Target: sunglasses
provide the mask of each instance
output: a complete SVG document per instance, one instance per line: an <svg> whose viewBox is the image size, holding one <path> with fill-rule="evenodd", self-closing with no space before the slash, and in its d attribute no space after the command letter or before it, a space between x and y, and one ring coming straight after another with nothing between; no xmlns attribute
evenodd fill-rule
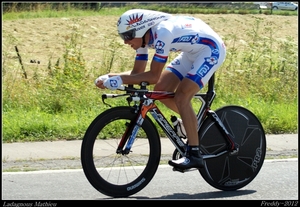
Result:
<svg viewBox="0 0 300 207"><path fill-rule="evenodd" d="M136 35L136 29L132 29L132 30L127 31L123 33L119 33L120 37L124 40L126 41L134 39Z"/></svg>

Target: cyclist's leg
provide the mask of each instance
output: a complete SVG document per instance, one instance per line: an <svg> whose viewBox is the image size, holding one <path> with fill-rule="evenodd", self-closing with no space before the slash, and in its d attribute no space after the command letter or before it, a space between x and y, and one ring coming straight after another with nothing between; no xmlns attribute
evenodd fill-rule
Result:
<svg viewBox="0 0 300 207"><path fill-rule="evenodd" d="M199 144L197 129L197 122L196 115L192 107L191 100L196 93L200 90L199 86L193 81L187 78L184 78L179 85L175 93L175 95L174 100L177 107L183 123L186 131L186 134L188 138L189 145L194 146L198 146Z"/></svg>
<svg viewBox="0 0 300 207"><path fill-rule="evenodd" d="M160 79L159 80L156 84L154 88L154 90L159 91L163 91L174 92L178 85L180 81L177 76L172 73L171 71L165 70L164 70L161 75ZM166 99L160 100L162 103L172 110L177 113L179 113L176 105L173 99L173 98L171 99Z"/></svg>
<svg viewBox="0 0 300 207"><path fill-rule="evenodd" d="M174 99L165 99L160 101L166 105L166 106L182 116L187 117L182 119L189 120L192 124L184 124L184 128L193 128L187 131L196 133L192 134L187 134L187 136L192 137L197 137L197 127L196 122L197 124L196 116L190 102L195 93L199 91L198 85L191 80L186 78L183 79L181 84L178 77L172 72L168 70L165 70L162 75L159 82L155 86L154 90L170 91L175 91L178 85L183 85L186 87L181 87L180 91L176 90L176 96L178 100ZM197 145L198 147L198 137L197 139L191 140L190 144ZM182 107L178 110L178 104Z"/></svg>
<svg viewBox="0 0 300 207"><path fill-rule="evenodd" d="M189 143L194 146L199 145L198 135L197 130L197 126L191 122L197 122L195 113L190 103L193 96L206 85L211 77L224 61L225 55L225 49L221 46L220 48L214 49L210 46L203 46L202 50L196 55L189 58L192 60L194 60L191 69L187 74L183 80L179 85L176 91L175 97L175 101L181 115L184 124L186 121L186 125L191 125L185 127Z"/></svg>
<svg viewBox="0 0 300 207"><path fill-rule="evenodd" d="M187 57L183 57L182 53L180 53L166 68L162 73L159 80L156 85L155 84L154 90L161 91L165 91L174 92L178 86L180 82L187 73L192 65L189 61L185 61L181 59ZM175 112L179 114L178 108L177 107L173 98L171 99L165 99L161 100L162 103Z"/></svg>
<svg viewBox="0 0 300 207"><path fill-rule="evenodd" d="M210 46L203 46L201 52L200 50L198 54L190 55L190 53L188 59L193 63L189 71L185 77L181 82L178 87L176 91L174 100L178 109L185 127L188 139L188 142L191 147L190 155L188 158L184 157L178 160L174 161L175 160L169 161L169 164L177 168L183 169L187 169L192 167L196 167L198 168L203 166L203 161L200 155L199 148L199 142L197 130L197 123L196 116L191 104L191 99L199 90L203 88L208 81L212 75L220 66L223 62L225 57L225 49L221 46L219 51L218 48L213 48ZM183 58L188 55L183 54Z"/></svg>
<svg viewBox="0 0 300 207"><path fill-rule="evenodd" d="M194 60L199 56L190 57L187 53L181 53L166 69L170 71L182 82L179 83L175 93L175 97L176 98L172 99L173 103L177 108L183 122L184 127L188 130L187 132L188 141L190 148L190 153L187 154L187 156L177 160L170 160L169 163L170 165L182 170L194 167L199 168L203 166L203 161L199 151L199 145L197 129L197 121L196 116L191 104L191 100L195 94L199 91L200 87L192 80L185 77L190 70L194 67L193 64ZM189 156L194 154L196 156ZM190 139L193 137L195 139Z"/></svg>
<svg viewBox="0 0 300 207"><path fill-rule="evenodd" d="M191 100L195 94L199 91L200 87L195 82L188 78L184 78L179 85L176 91L174 99L178 109L186 131L188 142L189 147L187 155L177 160L170 160L169 163L170 165L183 170L191 168L200 168L204 166L203 159L200 153L199 146L199 142L197 128L197 123L196 115L191 104Z"/></svg>

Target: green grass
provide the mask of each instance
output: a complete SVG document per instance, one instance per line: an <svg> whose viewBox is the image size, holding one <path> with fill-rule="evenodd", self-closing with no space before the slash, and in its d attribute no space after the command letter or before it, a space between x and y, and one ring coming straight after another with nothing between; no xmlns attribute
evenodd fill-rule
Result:
<svg viewBox="0 0 300 207"><path fill-rule="evenodd" d="M100 11L86 10L81 10L73 9L56 11L54 10L43 10L34 12L30 11L14 12L8 13L4 13L2 17L4 21L5 20L25 19L42 18L52 18L73 17L78 17L93 16L120 15L121 13L127 11L123 9L113 8L109 8L111 9L104 9Z"/></svg>
<svg viewBox="0 0 300 207"><path fill-rule="evenodd" d="M30 109L27 111L15 108L3 113L3 141L5 142L28 141L65 140L83 139L82 138L87 128L94 118L101 112L109 107L102 105L100 98L97 101L89 100L85 109L73 106L75 112L62 112L54 114L45 112L37 109ZM211 109L216 109L223 106L232 104L235 105L239 105L247 108L257 115L261 122L267 134L290 133L295 133L297 129L297 103L272 103L260 102L255 99L253 101L235 98L236 100L232 99L226 103L222 100L216 99ZM158 103L167 118L174 112L168 110L166 107L159 103ZM108 100L108 103L113 105L118 105L115 100ZM126 105L127 103L120 98L119 103ZM163 136L165 136L161 129L159 129L159 133Z"/></svg>
<svg viewBox="0 0 300 207"><path fill-rule="evenodd" d="M53 3L31 3L33 4L23 3L17 10L16 6L12 6L9 10L3 13L2 18L4 20L24 19L41 18L51 18L72 17L76 17L110 15L120 15L129 9L139 8L142 9L148 9L171 13L192 14L258 14L260 13L268 15L272 14L275 15L283 15L287 16L292 15L298 15L298 11L287 11L266 9L261 11L257 9L257 6L251 3L221 4L216 4L212 5L193 3L156 3L146 4L135 2L130 3L112 3L108 5L101 6L97 9L81 9L84 7L80 4L68 3L63 4L61 3L57 6ZM16 3L10 3L14 5Z"/></svg>
<svg viewBox="0 0 300 207"><path fill-rule="evenodd" d="M66 139L81 139L89 125L96 116L107 108L101 101L101 94L105 92L112 93L108 90L102 92L95 88L93 81L98 75L109 72L112 67L111 63L122 66L120 70L132 67L132 60L120 58L114 56L120 45L113 40L109 39L110 50L105 51L100 59L105 60L101 68L90 68L86 66L86 62L81 50L82 48L81 40L82 30L74 28L70 34L70 38L63 44L65 53L59 60L54 60L49 57L49 63L43 70L43 76L36 71L30 79L24 79L20 74L12 72L16 65L11 65L6 62L10 54L3 52L2 75L2 124L2 142L33 141L40 141ZM229 104L244 106L252 111L260 120L267 134L290 133L297 133L298 127L298 45L293 39L277 40L272 37L272 25L263 28L261 33L261 20L258 19L255 25L247 31L248 35L247 45L232 47L228 50L226 60L216 75L216 88L217 96L212 106L213 110ZM98 11L78 11L74 9L63 11L44 11L13 13L3 14L4 19L37 18L70 16L107 15L118 15L125 11L127 7L119 9L115 8L105 9ZM107 101L113 105L128 105L125 99L120 98ZM236 36L229 36L224 39L234 45L238 42ZM14 45L15 41L11 35L11 39L3 44L4 47ZM173 113L160 104L167 118Z"/></svg>

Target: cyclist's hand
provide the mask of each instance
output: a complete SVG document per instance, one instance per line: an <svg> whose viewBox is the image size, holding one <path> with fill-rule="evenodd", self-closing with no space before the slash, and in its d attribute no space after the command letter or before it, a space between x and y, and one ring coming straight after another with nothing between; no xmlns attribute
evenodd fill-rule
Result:
<svg viewBox="0 0 300 207"><path fill-rule="evenodd" d="M109 89L114 90L118 89L123 83L122 78L119 76L114 76L112 77L111 77L105 80L103 83L104 86Z"/></svg>
<svg viewBox="0 0 300 207"><path fill-rule="evenodd" d="M109 78L108 74L100 76L94 81L96 82L94 82L97 87L104 89L105 87L103 84L105 80L109 79Z"/></svg>

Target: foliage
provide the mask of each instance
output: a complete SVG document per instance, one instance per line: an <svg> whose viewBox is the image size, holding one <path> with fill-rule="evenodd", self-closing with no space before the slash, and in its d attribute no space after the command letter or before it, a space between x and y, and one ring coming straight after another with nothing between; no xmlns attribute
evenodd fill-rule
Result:
<svg viewBox="0 0 300 207"><path fill-rule="evenodd" d="M286 11L266 9L262 10L257 9L257 5L250 2L228 3L203 3L191 2L183 3L179 2L173 3L164 3L130 2L129 3L123 2L113 2L81 3L62 2L58 3L3 3L3 19L15 19L49 17L79 16L112 15L119 15L129 9L139 8L142 9L150 9L165 12L176 14L180 13L185 14L258 14L263 14L268 15L272 14L288 16L291 15L298 15L298 11Z"/></svg>
<svg viewBox="0 0 300 207"><path fill-rule="evenodd" d="M103 52L101 58L101 68L96 69L92 66L88 66L82 51L82 44L83 32L86 26L79 18L72 18L69 26L70 32L63 43L64 53L60 58L54 59L50 55L46 68L38 65L29 74L27 79L22 76L21 69L16 73L14 69L20 67L17 61L13 64L7 63L11 56L7 49L13 45L17 45L18 41L12 34L2 33L6 40L3 44L2 69L3 138L3 142L66 139L81 139L88 126L95 117L107 108L101 102L99 90L95 88L91 80L98 76L113 71L114 67L122 71L132 67L132 58L120 55L124 45L116 41L117 36L109 34L103 44ZM298 45L292 38L282 39L274 39L273 34L272 23L262 29L261 19L257 17L255 25L247 31L247 39L243 42L233 35L224 36L225 43L233 46L228 49L226 60L216 76L216 87L217 97L212 107L216 108L230 104L242 105L250 109L259 117L267 133L292 133L297 131L297 114L298 104L297 100L298 66ZM110 104L115 105L122 104L127 105L126 101L122 99L111 99ZM159 103L167 118L172 113ZM189 13L194 13L187 8L182 8ZM199 106L194 102L195 107Z"/></svg>

